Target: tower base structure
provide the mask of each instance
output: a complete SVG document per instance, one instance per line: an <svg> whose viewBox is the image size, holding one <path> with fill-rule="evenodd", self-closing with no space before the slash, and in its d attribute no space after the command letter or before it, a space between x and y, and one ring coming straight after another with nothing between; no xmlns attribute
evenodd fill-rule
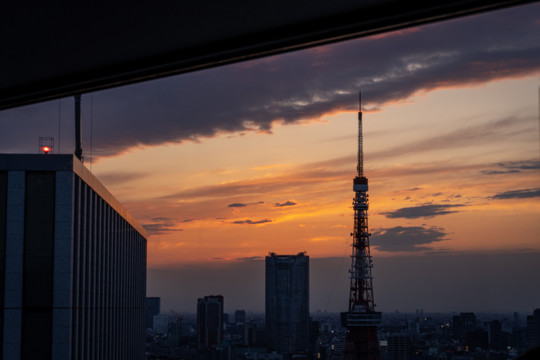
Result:
<svg viewBox="0 0 540 360"><path fill-rule="evenodd" d="M380 360L379 346L377 334L377 327L381 322L381 312L367 312L363 313L357 312L341 312L341 318L342 326L347 328L346 340L344 352L344 360Z"/></svg>

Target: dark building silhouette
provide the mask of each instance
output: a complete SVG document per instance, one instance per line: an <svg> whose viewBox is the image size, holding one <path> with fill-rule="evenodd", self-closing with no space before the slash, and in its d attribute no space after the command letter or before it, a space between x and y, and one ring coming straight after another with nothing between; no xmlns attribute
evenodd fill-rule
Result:
<svg viewBox="0 0 540 360"><path fill-rule="evenodd" d="M485 350L489 348L489 336L488 332L482 329L475 329L473 330L467 331L464 340L465 345L467 350L472 352L477 349L481 349Z"/></svg>
<svg viewBox="0 0 540 360"><path fill-rule="evenodd" d="M540 347L540 308L534 310L533 314L527 316L527 331L526 329L527 336L528 350L536 347Z"/></svg>
<svg viewBox="0 0 540 360"><path fill-rule="evenodd" d="M293 354L305 353L309 347L309 257L303 253L296 255L278 255L271 253L266 258L266 292L265 296L267 345L270 351L275 351L287 356Z"/></svg>
<svg viewBox="0 0 540 360"><path fill-rule="evenodd" d="M153 318L154 316L159 314L160 312L160 297L147 297L146 300L146 328L153 328Z"/></svg>
<svg viewBox="0 0 540 360"><path fill-rule="evenodd" d="M223 318L223 311L224 301L223 296L219 295L215 296L211 295L198 299L197 308L197 344L200 349L211 349L216 347L223 342L223 329L224 325Z"/></svg>
<svg viewBox="0 0 540 360"><path fill-rule="evenodd" d="M511 345L511 334L502 330L502 322L498 320L494 320L489 323L489 343L490 349L498 351L502 351L506 350L509 345Z"/></svg>
<svg viewBox="0 0 540 360"><path fill-rule="evenodd" d="M235 313L235 323L238 324L242 324L246 323L246 314L245 310L236 310Z"/></svg>
<svg viewBox="0 0 540 360"><path fill-rule="evenodd" d="M452 323L452 331L455 337L459 339L463 339L466 336L467 332L472 331L476 329L476 317L474 313L470 312L463 312L459 315L453 316Z"/></svg>
<svg viewBox="0 0 540 360"><path fill-rule="evenodd" d="M0 155L0 290L5 295L0 297L0 349L3 359L16 360L113 358L118 359L145 359L145 350L146 232L79 160L72 155L13 155Z"/></svg>

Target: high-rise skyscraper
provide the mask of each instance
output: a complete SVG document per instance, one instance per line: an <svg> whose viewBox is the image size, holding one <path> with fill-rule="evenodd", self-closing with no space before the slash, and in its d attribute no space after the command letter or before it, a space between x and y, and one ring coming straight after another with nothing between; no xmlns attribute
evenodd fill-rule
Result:
<svg viewBox="0 0 540 360"><path fill-rule="evenodd" d="M199 298L197 304L197 331L198 347L201 349L211 349L216 347L223 342L223 327L224 325L223 318L224 300L222 295L210 295L203 298Z"/></svg>
<svg viewBox="0 0 540 360"><path fill-rule="evenodd" d="M11 155L0 155L0 294L0 355L9 360L43 359L66 360L109 358L120 359L144 359L145 355L146 235L145 231L80 161L72 155Z"/></svg>
<svg viewBox="0 0 540 360"><path fill-rule="evenodd" d="M352 252L351 256L352 262L349 272L350 276L349 306L347 312L341 313L342 325L347 328L346 340L344 354L344 359L356 360L360 359L375 360L380 359L379 347L377 335L377 328L381 320L381 313L375 311L372 280L372 262L370 251L368 221L368 179L364 176L363 161L363 146L361 97L359 97L358 131L357 174L353 181L353 189L355 196L353 200L354 218L354 226L352 236Z"/></svg>
<svg viewBox="0 0 540 360"><path fill-rule="evenodd" d="M309 256L302 252L297 255L278 255L271 253L266 258L266 328L267 344L270 351L276 351L284 355L305 353L309 347Z"/></svg>

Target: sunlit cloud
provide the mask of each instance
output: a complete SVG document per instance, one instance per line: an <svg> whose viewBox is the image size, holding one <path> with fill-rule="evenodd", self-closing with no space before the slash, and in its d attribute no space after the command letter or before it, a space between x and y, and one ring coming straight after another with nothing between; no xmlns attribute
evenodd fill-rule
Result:
<svg viewBox="0 0 540 360"><path fill-rule="evenodd" d="M529 117L510 117L490 121L482 124L475 124L450 131L445 134L433 136L422 140L418 140L411 143L390 148L386 150L376 152L369 154L369 158L375 160L392 157L408 155L418 153L424 153L437 150L457 149L461 147L468 147L477 146L499 140L507 140L509 136L515 136L532 131L530 128L532 125ZM513 129L510 135L507 129Z"/></svg>
<svg viewBox="0 0 540 360"><path fill-rule="evenodd" d="M332 236L316 236L318 237L313 237L308 240L311 242L326 242L331 241L342 240L342 237Z"/></svg>

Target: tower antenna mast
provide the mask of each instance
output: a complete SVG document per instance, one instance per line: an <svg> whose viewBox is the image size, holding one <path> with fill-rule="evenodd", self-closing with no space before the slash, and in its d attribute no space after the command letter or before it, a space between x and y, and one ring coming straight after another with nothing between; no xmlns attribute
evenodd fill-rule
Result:
<svg viewBox="0 0 540 360"><path fill-rule="evenodd" d="M363 177L364 175L363 164L364 160L363 155L363 136L362 121L361 96L361 92L359 92L359 101L358 124L358 141L357 168L357 176L359 177Z"/></svg>

